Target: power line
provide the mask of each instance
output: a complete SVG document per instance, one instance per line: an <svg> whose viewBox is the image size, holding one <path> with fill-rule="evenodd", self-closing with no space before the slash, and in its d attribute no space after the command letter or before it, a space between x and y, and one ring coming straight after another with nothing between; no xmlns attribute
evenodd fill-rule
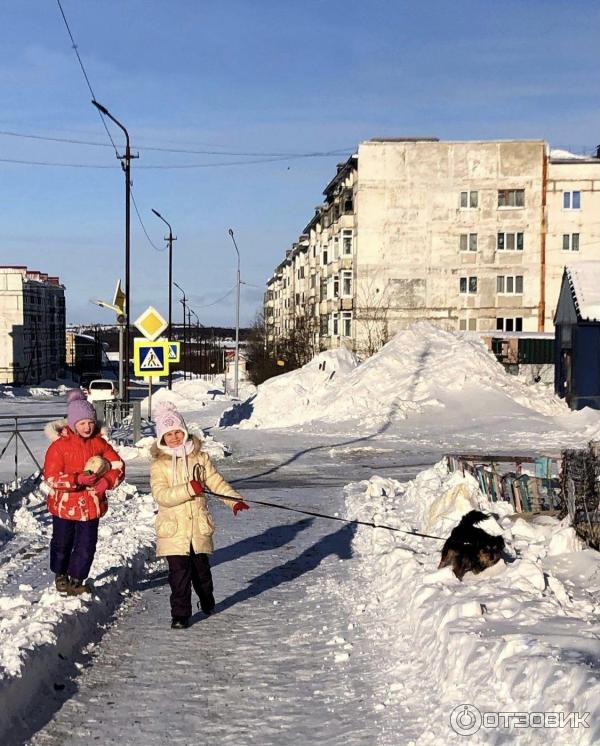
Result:
<svg viewBox="0 0 600 746"><path fill-rule="evenodd" d="M186 169L188 170L197 169L251 165L270 163L280 163L300 159L304 159L311 156L280 156L278 157L270 157L233 161L225 161L213 163L181 164L147 164L137 166L137 170L141 169L152 170L177 170ZM102 169L119 167L104 164L55 162L20 159L12 159L0 157L0 162L22 165L43 166L53 167Z"/></svg>
<svg viewBox="0 0 600 746"><path fill-rule="evenodd" d="M68 22L60 1L61 0L57 0L57 3L68 33L72 43L72 47L75 53L91 95L93 100L97 100L86 71ZM115 144L105 120L101 112L97 110L116 155L118 156L118 152Z"/></svg>
<svg viewBox="0 0 600 746"><path fill-rule="evenodd" d="M150 244L156 251L160 252L164 252L167 248L166 246L161 248L157 247L150 237L146 229L144 224L133 193L132 187L130 192L135 211L143 231L147 239Z"/></svg>
<svg viewBox="0 0 600 746"><path fill-rule="evenodd" d="M143 146L135 145L136 149L177 154L210 155L240 157L292 157L296 158L305 157L325 157L337 155L342 155L352 152L353 148L340 148L327 151L287 152L256 152L197 149L189 149L158 146ZM0 135L10 137L88 146L103 147L111 147L106 143L62 137L47 136L29 133L22 133L9 130L0 130Z"/></svg>
<svg viewBox="0 0 600 746"><path fill-rule="evenodd" d="M230 289L227 293L218 299L210 303L206 304L199 305L196 307L202 308L206 308L215 305L219 303L229 296L233 292L237 289L237 285ZM189 297L192 299L200 296L193 296L193 295Z"/></svg>

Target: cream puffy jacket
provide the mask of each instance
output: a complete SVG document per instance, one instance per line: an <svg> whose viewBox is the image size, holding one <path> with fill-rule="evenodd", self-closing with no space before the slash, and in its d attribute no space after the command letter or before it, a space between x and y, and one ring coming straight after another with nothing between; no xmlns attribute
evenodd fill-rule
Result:
<svg viewBox="0 0 600 746"><path fill-rule="evenodd" d="M209 456L202 451L201 441L193 435L193 452L187 455L187 476L183 458L177 458L174 465L171 455L162 451L154 444L151 451L154 458L151 467L151 490L154 498L158 505L158 514L156 519L157 545L156 552L157 556L177 555L190 555L190 544L196 553L212 553L214 549L212 537L215 529L214 520L208 509L208 498L203 495L194 497L189 486L189 482L194 472L194 466L198 465L196 476L205 488L212 492L232 498L223 500L229 506L242 499L241 495L219 474Z"/></svg>

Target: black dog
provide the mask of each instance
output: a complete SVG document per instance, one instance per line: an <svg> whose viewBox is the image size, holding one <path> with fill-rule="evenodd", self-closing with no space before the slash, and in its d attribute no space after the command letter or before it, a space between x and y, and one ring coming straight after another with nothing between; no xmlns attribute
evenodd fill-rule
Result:
<svg viewBox="0 0 600 746"><path fill-rule="evenodd" d="M473 510L466 514L452 531L442 549L441 559L438 569L450 565L457 578L462 579L466 572L470 571L476 574L497 563L505 546L503 537L491 535L475 525L490 517L479 511Z"/></svg>

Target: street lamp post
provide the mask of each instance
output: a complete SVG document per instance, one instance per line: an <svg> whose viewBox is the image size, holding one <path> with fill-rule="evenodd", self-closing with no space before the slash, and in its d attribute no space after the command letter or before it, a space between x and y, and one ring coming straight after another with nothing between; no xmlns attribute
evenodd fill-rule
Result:
<svg viewBox="0 0 600 746"><path fill-rule="evenodd" d="M234 397L238 399L239 372L239 327L240 305L240 256L233 230L230 228L228 232L233 242L237 255L237 291L236 314L236 326L235 349L235 363L234 386Z"/></svg>
<svg viewBox="0 0 600 746"><path fill-rule="evenodd" d="M138 157L131 154L129 133L126 128L100 103L93 99L92 103L98 110L112 121L124 132L126 139L125 156L116 156L121 160L121 164L125 174L125 310L124 366L125 384L123 388L123 398L125 402L129 402L129 364L131 351L130 346L130 229L131 170L131 160Z"/></svg>
<svg viewBox="0 0 600 746"><path fill-rule="evenodd" d="M170 342L172 339L172 287L173 283L172 278L172 259L173 241L178 239L173 237L171 225L168 222L159 212L152 208L152 212L168 226L169 230L169 236L165 240L168 244L169 253L168 256L168 338ZM168 388L172 389L172 373L169 367L168 384Z"/></svg>
<svg viewBox="0 0 600 746"><path fill-rule="evenodd" d="M183 306L183 340L181 350L181 358L183 366L184 380L187 378L186 373L185 353L186 351L186 305L187 299L184 290L175 282L172 284L179 289L182 293L183 297L180 301Z"/></svg>

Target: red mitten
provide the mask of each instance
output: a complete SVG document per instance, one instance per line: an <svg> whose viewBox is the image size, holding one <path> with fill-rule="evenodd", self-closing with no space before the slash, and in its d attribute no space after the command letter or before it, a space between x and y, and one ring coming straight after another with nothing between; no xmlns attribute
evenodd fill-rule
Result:
<svg viewBox="0 0 600 746"><path fill-rule="evenodd" d="M87 474L81 473L76 476L76 481L78 485L88 487L96 484L99 479L99 475L95 473Z"/></svg>
<svg viewBox="0 0 600 746"><path fill-rule="evenodd" d="M99 497L103 497L107 491L110 487L109 483L107 479L101 476L98 480L94 486L93 484L93 490Z"/></svg>
<svg viewBox="0 0 600 746"><path fill-rule="evenodd" d="M232 509L235 517L237 513L244 510L248 510L249 508L248 504L241 500L232 505Z"/></svg>
<svg viewBox="0 0 600 746"><path fill-rule="evenodd" d="M199 482L196 480L192 480L188 483L194 495L197 496L203 494L204 490L203 485Z"/></svg>

